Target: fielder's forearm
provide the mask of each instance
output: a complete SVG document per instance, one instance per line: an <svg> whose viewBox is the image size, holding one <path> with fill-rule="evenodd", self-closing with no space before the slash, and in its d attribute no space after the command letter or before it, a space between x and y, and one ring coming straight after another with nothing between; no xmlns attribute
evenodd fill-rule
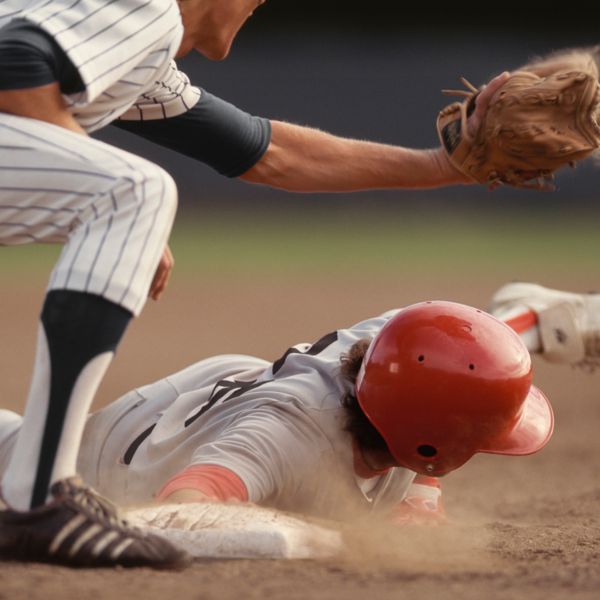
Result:
<svg viewBox="0 0 600 600"><path fill-rule="evenodd" d="M417 150L365 141L337 137L318 130L273 120L271 142L263 158L240 178L246 181L297 192L343 192L373 189L408 189L431 188L466 183L467 179L450 165L442 149Z"/></svg>

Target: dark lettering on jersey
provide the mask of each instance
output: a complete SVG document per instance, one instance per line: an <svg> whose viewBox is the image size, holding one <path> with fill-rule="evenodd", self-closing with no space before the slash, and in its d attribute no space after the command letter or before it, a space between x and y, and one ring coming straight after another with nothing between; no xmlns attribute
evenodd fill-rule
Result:
<svg viewBox="0 0 600 600"><path fill-rule="evenodd" d="M272 380L267 380L259 382L255 380L248 382L224 379L216 383L207 402L201 406L199 410L184 422L184 427L188 427L220 401L224 403L264 384ZM274 375L282 368L289 355L298 353L316 356L338 339L338 332L334 331L322 337L305 351L292 347L287 350L284 355L273 363L272 371ZM123 455L123 464L129 465L141 444L149 437L156 425L155 423L144 431L132 442Z"/></svg>
<svg viewBox="0 0 600 600"><path fill-rule="evenodd" d="M225 379L217 382L214 387L209 400L199 409L200 410L185 421L184 426L187 427L200 417L219 401L225 402L238 397L248 391L256 388L268 382L269 381L256 382L256 380L245 382Z"/></svg>
<svg viewBox="0 0 600 600"><path fill-rule="evenodd" d="M184 422L184 428L189 426L219 401L225 402L241 395L245 392L260 386L269 381L257 382L255 380L248 382L244 382L232 380L221 380L216 383L209 399L198 411ZM149 427L136 437L124 453L122 461L125 465L130 465L136 452L144 441L150 436L157 424L157 422Z"/></svg>
<svg viewBox="0 0 600 600"><path fill-rule="evenodd" d="M312 356L315 356L332 344L337 341L339 332L335 331L325 335L316 342L306 351L302 351L294 347L288 348L284 355L274 362L273 365L272 371L274 375L282 368L288 356L292 354L304 354Z"/></svg>
<svg viewBox="0 0 600 600"><path fill-rule="evenodd" d="M130 445L125 452L122 460L123 464L128 465L130 464L137 450L143 442L152 432L156 425L156 423L151 426L142 432Z"/></svg>

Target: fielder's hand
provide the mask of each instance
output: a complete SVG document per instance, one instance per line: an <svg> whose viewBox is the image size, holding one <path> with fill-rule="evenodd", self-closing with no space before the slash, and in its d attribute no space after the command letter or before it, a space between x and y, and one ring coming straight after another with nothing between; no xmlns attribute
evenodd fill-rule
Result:
<svg viewBox="0 0 600 600"><path fill-rule="evenodd" d="M439 113L437 121L438 135L452 165L472 181L487 184L491 190L503 184L533 189L552 190L554 172L565 165L573 165L600 147L600 87L597 68L592 60L584 69L571 68L563 71L563 62L558 62L551 73L543 77L526 70L504 73L479 90L463 78L463 82L468 90L443 90L447 94L463 96L463 101L450 104Z"/></svg>
<svg viewBox="0 0 600 600"><path fill-rule="evenodd" d="M156 270L149 292L149 297L156 301L159 299L166 288L173 268L175 263L173 255L168 245L166 245L161 258Z"/></svg>
<svg viewBox="0 0 600 600"><path fill-rule="evenodd" d="M475 136L479 130L484 120L485 115L491 100L496 91L504 85L510 76L509 72L504 72L490 80L487 85L482 86L481 90L475 101L475 108L473 114L468 118L467 125L470 136Z"/></svg>
<svg viewBox="0 0 600 600"><path fill-rule="evenodd" d="M486 113L491 99L495 93L506 81L509 76L509 72L504 72L493 79L486 85L482 87L474 102L474 109L466 121L466 129L470 137L473 137L480 129L485 119ZM440 173L446 174L447 180L453 184L470 184L474 183L473 178L463 172L451 159L443 144L440 148L433 152L433 156L437 163L437 168Z"/></svg>

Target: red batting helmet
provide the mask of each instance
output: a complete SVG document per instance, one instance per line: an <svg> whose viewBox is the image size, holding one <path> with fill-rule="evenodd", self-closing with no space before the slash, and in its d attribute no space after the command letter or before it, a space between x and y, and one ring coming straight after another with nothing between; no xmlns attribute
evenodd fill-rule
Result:
<svg viewBox="0 0 600 600"><path fill-rule="evenodd" d="M508 326L490 315L474 308L450 302L433 301L416 304L403 309L386 323L369 347L356 380L356 395L362 410L381 435L398 464L422 474L442 475L461 466L477 452L514 455L526 455L538 451L548 442L553 430L553 416L551 406L542 392L531 384L532 372L530 356L520 337Z"/></svg>

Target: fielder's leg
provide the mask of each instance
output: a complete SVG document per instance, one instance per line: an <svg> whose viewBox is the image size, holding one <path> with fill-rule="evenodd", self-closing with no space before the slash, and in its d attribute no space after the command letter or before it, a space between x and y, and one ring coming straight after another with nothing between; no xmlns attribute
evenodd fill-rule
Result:
<svg viewBox="0 0 600 600"><path fill-rule="evenodd" d="M77 456L86 417L95 393L131 317L140 313L173 222L176 205L176 189L170 177L161 169L144 160L83 136L48 124L3 115L0 124L0 144L10 141L13 151L4 157L3 178L0 188L0 209L7 215L0 224L0 239L4 244L30 242L64 242L63 252L54 270L41 315L33 376L23 421L12 456L2 482L3 497L12 510L5 512L0 520L7 554L17 557L85 565L110 564L166 566L182 557L174 548L143 539L116 518L106 504L74 480ZM36 537L31 535L32 526L36 528Z"/></svg>
<svg viewBox="0 0 600 600"><path fill-rule="evenodd" d="M22 417L16 413L9 410L0 409L0 479L1 479L8 465L12 452L16 438L22 422Z"/></svg>

